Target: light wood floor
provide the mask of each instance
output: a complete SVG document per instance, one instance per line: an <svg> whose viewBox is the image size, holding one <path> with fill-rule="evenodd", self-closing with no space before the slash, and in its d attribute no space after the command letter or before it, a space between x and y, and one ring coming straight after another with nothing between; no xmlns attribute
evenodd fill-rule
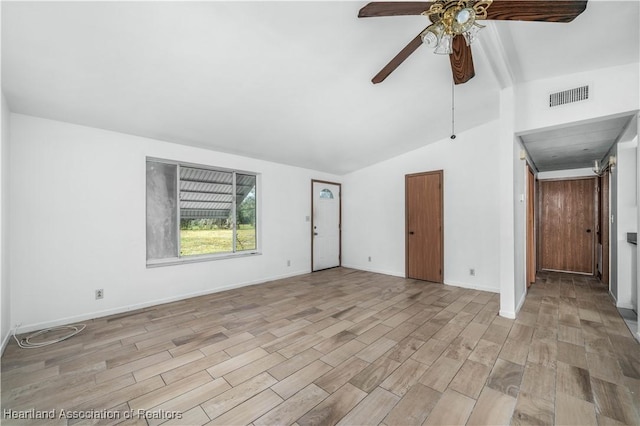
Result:
<svg viewBox="0 0 640 426"><path fill-rule="evenodd" d="M18 420L7 420L6 410L53 410L58 417L62 409L108 416L120 415L120 419L26 421L21 424L117 424L133 409L134 416L124 424L161 424L165 419L138 417L138 409L150 416L182 414L166 424L349 424L426 425L447 424L640 424L640 349L609 299L605 288L592 278L558 274L541 274L515 321L498 316L500 295L340 268L196 298L91 321L80 335L47 348L24 350L12 342L1 359L3 424L19 424Z"/></svg>

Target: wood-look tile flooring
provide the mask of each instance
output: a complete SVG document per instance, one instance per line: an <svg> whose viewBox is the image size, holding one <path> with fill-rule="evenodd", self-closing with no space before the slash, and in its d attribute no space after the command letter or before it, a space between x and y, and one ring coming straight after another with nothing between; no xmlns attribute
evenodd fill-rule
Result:
<svg viewBox="0 0 640 426"><path fill-rule="evenodd" d="M498 317L500 295L340 268L259 285L228 291L90 321L82 334L48 348L23 350L12 341L1 360L3 424L161 424L177 412L182 413L165 424L343 425L376 424L396 425L489 424L640 424L640 348L608 297L606 288L592 278L559 274L540 274L516 320ZM121 419L63 419L23 422L7 419L5 410L29 410L88 413ZM133 410L133 419L123 420Z"/></svg>

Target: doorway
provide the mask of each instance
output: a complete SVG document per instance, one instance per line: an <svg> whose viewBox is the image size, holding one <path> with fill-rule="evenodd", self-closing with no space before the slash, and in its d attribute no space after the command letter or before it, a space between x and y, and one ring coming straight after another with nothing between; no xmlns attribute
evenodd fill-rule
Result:
<svg viewBox="0 0 640 426"><path fill-rule="evenodd" d="M316 271L341 266L341 184L317 180L312 180L312 201L311 205L312 213L311 227L312 249L311 255L312 261L312 271Z"/></svg>
<svg viewBox="0 0 640 426"><path fill-rule="evenodd" d="M540 269L550 271L569 272L590 275L595 275L594 265L595 251L596 200L596 178L591 178L573 179L545 180L539 181L540 209L539 254Z"/></svg>
<svg viewBox="0 0 640 426"><path fill-rule="evenodd" d="M439 283L443 282L444 257L443 252L443 170L405 175L406 221L406 277L415 279Z"/></svg>

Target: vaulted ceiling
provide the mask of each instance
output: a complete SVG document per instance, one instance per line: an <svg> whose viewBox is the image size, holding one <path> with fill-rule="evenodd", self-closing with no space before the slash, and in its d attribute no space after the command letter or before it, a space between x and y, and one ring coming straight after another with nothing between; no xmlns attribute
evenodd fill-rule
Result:
<svg viewBox="0 0 640 426"><path fill-rule="evenodd" d="M448 58L421 47L382 84L373 85L369 79L428 24L425 17L412 16L358 19L357 12L366 2L6 2L2 2L2 88L12 111L52 119L284 163L339 174L346 173L442 139L451 133L451 75ZM634 62L638 62L638 1L609 2L590 0L586 11L570 24L527 22L490 22L473 48L476 78L455 88L456 133L499 118L498 94L506 74L516 83ZM496 46L502 47L506 61L496 60Z"/></svg>

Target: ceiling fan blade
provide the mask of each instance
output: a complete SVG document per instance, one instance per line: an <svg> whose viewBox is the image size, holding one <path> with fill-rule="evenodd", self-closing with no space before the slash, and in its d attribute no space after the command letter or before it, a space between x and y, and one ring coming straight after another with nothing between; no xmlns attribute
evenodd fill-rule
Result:
<svg viewBox="0 0 640 426"><path fill-rule="evenodd" d="M586 9L587 1L567 0L493 0L493 2L487 9L487 19L498 20L542 21L551 22L570 22L583 12Z"/></svg>
<svg viewBox="0 0 640 426"><path fill-rule="evenodd" d="M430 8L433 2L372 2L363 7L359 12L358 17L372 17L389 16L412 15L419 15Z"/></svg>
<svg viewBox="0 0 640 426"><path fill-rule="evenodd" d="M449 55L453 76L454 84L461 84L465 83L475 76L475 73L471 49L466 43L465 38L461 35L456 35L453 40L452 47L453 53Z"/></svg>
<svg viewBox="0 0 640 426"><path fill-rule="evenodd" d="M421 37L422 32L411 41L410 41L408 45L403 48L380 72L373 77L372 82L375 84L379 83L385 80L388 75L390 74L403 62L419 47L423 44Z"/></svg>

